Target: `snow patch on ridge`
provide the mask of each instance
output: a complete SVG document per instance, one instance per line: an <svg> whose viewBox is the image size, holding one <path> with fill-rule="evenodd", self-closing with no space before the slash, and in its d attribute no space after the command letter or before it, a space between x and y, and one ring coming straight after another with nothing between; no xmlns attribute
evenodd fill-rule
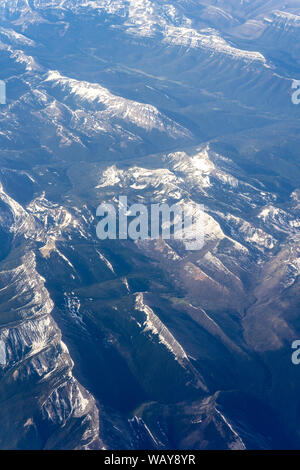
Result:
<svg viewBox="0 0 300 470"><path fill-rule="evenodd" d="M138 293L136 296L136 300L135 309L144 312L146 316L146 319L143 325L144 327L143 332L150 332L155 335L159 337L159 342L165 346L174 356L180 363L183 360L188 361L188 357L186 353L182 347L177 341L172 334L168 329L161 321L150 307L144 302L144 298L143 293Z"/></svg>
<svg viewBox="0 0 300 470"><path fill-rule="evenodd" d="M198 31L192 28L168 26L164 36L164 42L175 45L179 45L191 48L200 48L205 49L214 53L221 53L236 58L240 58L251 62L256 60L266 65L266 61L263 55L259 52L243 50L236 48L227 43L215 30L209 28L207 29Z"/></svg>
<svg viewBox="0 0 300 470"><path fill-rule="evenodd" d="M109 90L96 83L92 83L85 81L81 81L63 76L57 71L50 71L47 76L45 82L52 83L61 87L76 98L79 99L82 104L87 103L99 105L103 107L98 111L99 118L118 118L129 122L148 131L156 130L160 132L164 132L173 138L191 138L190 132L181 126L165 116L153 105L141 103L112 94Z"/></svg>

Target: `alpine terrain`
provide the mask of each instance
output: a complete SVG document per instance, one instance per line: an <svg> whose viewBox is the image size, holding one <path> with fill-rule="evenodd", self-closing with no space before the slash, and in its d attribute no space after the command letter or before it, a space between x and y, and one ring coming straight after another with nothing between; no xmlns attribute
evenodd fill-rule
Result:
<svg viewBox="0 0 300 470"><path fill-rule="evenodd" d="M300 338L300 105L300 0L41 0L0 0L0 74L2 92L6 86L6 100L0 108L0 449L300 449L300 367L292 359L292 344ZM116 204L120 196L126 196L129 204L203 204L204 246L196 250L187 250L180 239L99 239L96 234L98 206L102 203Z"/></svg>

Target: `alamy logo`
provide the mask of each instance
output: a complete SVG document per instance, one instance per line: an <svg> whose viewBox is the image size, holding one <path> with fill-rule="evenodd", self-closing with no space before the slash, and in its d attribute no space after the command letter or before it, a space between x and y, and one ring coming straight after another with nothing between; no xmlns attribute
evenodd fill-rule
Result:
<svg viewBox="0 0 300 470"><path fill-rule="evenodd" d="M300 104L300 80L293 80L292 86L292 90L293 88L295 90L292 95L292 103L296 105Z"/></svg>
<svg viewBox="0 0 300 470"><path fill-rule="evenodd" d="M6 85L4 81L2 80L0 80L0 104L5 105L6 103Z"/></svg>
<svg viewBox="0 0 300 470"><path fill-rule="evenodd" d="M295 340L292 344L292 349L295 350L292 355L292 363L295 365L299 365L300 363L300 340Z"/></svg>
<svg viewBox="0 0 300 470"><path fill-rule="evenodd" d="M202 248L204 244L204 226L203 222L204 210L204 206L193 203L177 203L170 206L166 203L160 204L151 204L150 208L143 204L134 204L128 207L127 196L120 196L117 207L113 204L107 203L102 203L97 209L96 215L101 218L96 229L97 237L101 240L111 239L112 240L118 239L123 240L127 239L136 240L153 240L157 239L172 240L180 240L184 243L186 250L198 250Z"/></svg>

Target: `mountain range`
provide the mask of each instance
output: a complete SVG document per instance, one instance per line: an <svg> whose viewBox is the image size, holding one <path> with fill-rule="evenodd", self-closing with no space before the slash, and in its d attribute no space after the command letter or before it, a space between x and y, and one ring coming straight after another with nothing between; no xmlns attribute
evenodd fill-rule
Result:
<svg viewBox="0 0 300 470"><path fill-rule="evenodd" d="M0 449L297 449L300 445L298 392L300 384L300 370L292 363L291 343L300 338L300 206L299 107L292 103L293 82L300 79L299 39L300 29L299 1L253 0L0 0L0 79L6 82L6 105L0 105ZM205 243L201 250L187 251L179 240L99 240L96 235L98 204L115 203L120 195L127 195L129 203L203 203Z"/></svg>

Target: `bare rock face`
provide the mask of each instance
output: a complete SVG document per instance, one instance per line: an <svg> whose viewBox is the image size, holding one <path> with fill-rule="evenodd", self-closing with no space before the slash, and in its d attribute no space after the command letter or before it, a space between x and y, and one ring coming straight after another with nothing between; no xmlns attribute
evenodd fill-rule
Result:
<svg viewBox="0 0 300 470"><path fill-rule="evenodd" d="M291 360L291 343L300 338L299 309L299 234L300 220L299 109L291 100L299 79L299 2L283 1L147 0L0 0L0 78L6 84L6 103L0 106L0 449L260 449L299 448L298 370ZM96 208L103 202L116 205L120 196L126 196L129 204L202 205L203 247L189 251L181 239L98 240Z"/></svg>
<svg viewBox="0 0 300 470"><path fill-rule="evenodd" d="M10 252L1 262L0 280L1 284L1 317L0 344L1 356L0 360L2 397L6 404L2 407L1 418L3 425L3 432L1 436L1 447L6 448L75 448L96 448L101 446L99 438L99 413L93 397L78 382L72 374L73 363L66 345L62 340L61 332L51 315L54 307L53 302L45 285L45 279L37 272L36 253L31 244L37 229L33 218L2 190L1 199L8 203L3 208L2 225L10 239ZM15 420L13 426L10 416L14 416Z"/></svg>

